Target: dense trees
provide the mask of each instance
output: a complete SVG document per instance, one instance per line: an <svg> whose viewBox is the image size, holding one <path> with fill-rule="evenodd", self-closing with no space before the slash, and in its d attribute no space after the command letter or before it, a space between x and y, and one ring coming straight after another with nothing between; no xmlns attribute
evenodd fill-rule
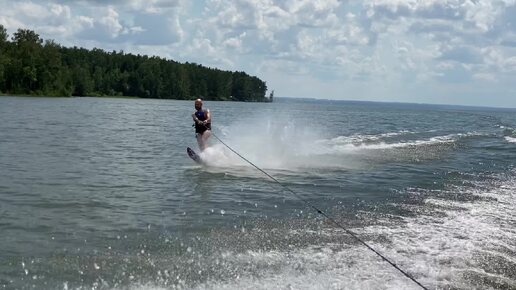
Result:
<svg viewBox="0 0 516 290"><path fill-rule="evenodd" d="M267 88L265 82L243 72L233 72L204 67L193 63L183 64L163 58L129 54L114 51L109 52L99 49L89 50L77 47L69 48L63 47L51 40L43 41L35 31L20 29L10 39L5 28L0 24L0 92L6 94L27 94L61 96L114 96L119 95L152 98L188 99L199 96L211 100L262 101L268 100L265 96Z"/></svg>

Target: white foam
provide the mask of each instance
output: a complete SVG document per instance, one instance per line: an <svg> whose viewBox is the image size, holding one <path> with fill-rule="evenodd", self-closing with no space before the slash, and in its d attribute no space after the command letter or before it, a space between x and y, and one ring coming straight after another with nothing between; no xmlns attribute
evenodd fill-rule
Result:
<svg viewBox="0 0 516 290"><path fill-rule="evenodd" d="M361 135L345 136L341 136L328 140L321 140L320 143L330 146L333 150L338 152L340 151L367 150L389 149L424 146L449 143L453 143L463 137L482 135L473 131L469 133L462 133L437 136L425 139L409 141L404 141L392 143L388 143L383 141L375 142L364 142L364 139L368 141L381 139L380 134L376 139L366 135L365 137Z"/></svg>
<svg viewBox="0 0 516 290"><path fill-rule="evenodd" d="M218 257L222 266L228 267L225 261L229 261L231 266L225 270L232 274L232 278L220 280L216 278L212 278L207 281L192 287L187 286L182 283L168 287L171 289L271 289L417 289L411 281L399 276L377 258L371 257L371 253L359 246L352 246L342 250L334 251L330 246L322 248L316 246L294 249L290 251L248 251L244 253L237 253L227 252ZM134 284L129 289L156 290L164 289L158 285L146 284ZM253 268L253 274L246 273L245 269Z"/></svg>
<svg viewBox="0 0 516 290"><path fill-rule="evenodd" d="M419 213L414 218L403 218L406 223L401 226L393 227L384 227L376 226L365 228L364 233L387 235L395 247L384 251L389 256L396 256L402 258L400 262L409 264L411 259L420 268L417 272L425 274L426 279L439 284L439 288L447 288L447 284L454 288L476 288L468 281L463 280L462 274L469 272L476 272L479 276L488 278L510 285L516 286L516 279L509 276L486 271L483 263L490 257L504 260L515 265L516 260L513 256L516 252L516 230L513 225L516 220L516 178L499 183L487 190L475 189L460 187L451 191L450 195L457 191L482 198L474 201L457 201L433 198L427 199L426 203L433 209L429 215ZM508 254L506 249L512 249ZM490 288L485 285L480 288ZM405 255L398 254L405 251Z"/></svg>
<svg viewBox="0 0 516 290"><path fill-rule="evenodd" d="M401 130L403 131L393 132L381 133L376 135L366 134L354 134L350 136L341 136L334 138L330 140L330 143L360 143L376 141L387 138L391 138L393 137L411 134L415 134L416 132L409 131L405 130Z"/></svg>
<svg viewBox="0 0 516 290"><path fill-rule="evenodd" d="M195 289L381 289L412 289L411 283L393 275L391 270L383 266L381 262L375 259L362 258L371 254L358 247L351 247L343 251L335 251L329 248L309 247L288 252L271 251L266 253L253 251L229 257L234 260L238 260L241 265L251 265L255 264L270 265L268 270L253 276L236 276L232 281L210 281L194 288Z"/></svg>
<svg viewBox="0 0 516 290"><path fill-rule="evenodd" d="M512 143L516 143L516 139L515 137L505 136L505 140L508 142Z"/></svg>
<svg viewBox="0 0 516 290"><path fill-rule="evenodd" d="M240 166L245 165L245 162L235 154L226 149L222 144L216 144L207 148L199 154L202 159L206 163L211 166L221 167L225 167Z"/></svg>
<svg viewBox="0 0 516 290"><path fill-rule="evenodd" d="M487 184L477 183L477 187L457 187L449 189L449 195L458 194L481 198L468 201L459 201L435 197L429 198L421 205L410 209L417 214L413 217L397 217L404 221L394 225L391 218L381 221L376 225L353 229L368 243L412 275L429 289L491 289L495 284L478 284L487 279L511 287L516 286L513 269L506 269L505 275L492 272L485 265L496 267L497 262L487 260L492 258L516 265L516 230L513 225L516 218L516 177ZM229 249L212 257L229 277L221 279L212 275L204 282L189 286L184 284L172 285L167 289L420 289L415 284L362 245L326 242L304 247L295 246L281 250L251 250L240 252ZM310 233L322 237L348 237L339 229L325 227L318 232ZM305 236L309 231L296 230L283 232L285 236ZM128 289L164 289L156 285L134 285ZM416 196L420 194L417 189L411 189ZM471 274L481 278L472 280Z"/></svg>

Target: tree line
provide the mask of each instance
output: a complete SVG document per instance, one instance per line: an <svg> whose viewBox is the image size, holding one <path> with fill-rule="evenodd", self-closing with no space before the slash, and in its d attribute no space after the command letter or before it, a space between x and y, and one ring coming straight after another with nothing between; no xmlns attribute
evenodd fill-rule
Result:
<svg viewBox="0 0 516 290"><path fill-rule="evenodd" d="M265 96L267 89L266 83L258 78L242 72L223 71L193 63L182 63L154 56L128 54L121 51L110 52L95 48L91 50L75 47L64 47L52 40L42 40L36 32L26 29L18 29L10 39L6 29L0 24L0 92L4 94L20 94L58 96L134 96L146 98L189 99L193 97L202 97L208 100L269 101Z"/></svg>

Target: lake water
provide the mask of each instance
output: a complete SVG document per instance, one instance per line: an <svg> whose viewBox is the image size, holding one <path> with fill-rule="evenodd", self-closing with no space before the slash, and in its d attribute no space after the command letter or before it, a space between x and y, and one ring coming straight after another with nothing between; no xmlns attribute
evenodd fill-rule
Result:
<svg viewBox="0 0 516 290"><path fill-rule="evenodd" d="M212 137L211 147L201 154L208 166L198 166L186 154L187 145L198 151L191 120L193 102L164 100L89 98L44 98L0 97L0 288L11 289L418 289L417 285L287 191L241 159ZM421 105L344 102L305 102L284 100L277 103L206 102L212 113L215 135L311 204L321 209L409 273L428 288L461 289L516 289L516 110L507 110Z"/></svg>

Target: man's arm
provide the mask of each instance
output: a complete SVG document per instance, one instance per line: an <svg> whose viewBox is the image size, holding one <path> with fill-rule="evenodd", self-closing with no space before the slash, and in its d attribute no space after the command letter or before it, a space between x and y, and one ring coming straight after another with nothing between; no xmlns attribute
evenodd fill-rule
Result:
<svg viewBox="0 0 516 290"><path fill-rule="evenodd" d="M206 114L206 118L205 123L211 123L211 114L209 110L210 109L206 109L205 114Z"/></svg>

